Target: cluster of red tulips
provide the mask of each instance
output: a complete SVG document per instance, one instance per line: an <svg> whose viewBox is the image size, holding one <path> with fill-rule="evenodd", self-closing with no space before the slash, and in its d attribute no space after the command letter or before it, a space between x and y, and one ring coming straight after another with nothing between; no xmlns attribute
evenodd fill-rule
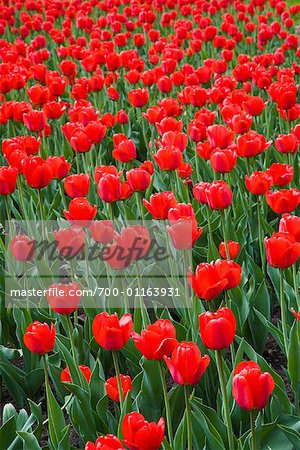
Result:
<svg viewBox="0 0 300 450"><path fill-rule="evenodd" d="M289 450L299 447L300 313L299 278L300 242L300 122L300 43L299 28L300 4L270 0L162 0L146 1L114 0L0 0L0 168L1 260L3 264L1 316L2 324L0 372L9 400L3 411L1 432L5 448L110 450L126 448L132 450L234 449ZM170 257L161 268L172 294L176 288L182 302L166 306L163 297L168 290L159 288L150 263L146 261L153 240L150 231L153 222L165 225L164 244ZM110 293L120 278L123 291L117 291L119 304L115 308L105 290L100 309L84 302L83 293L101 286L104 272ZM40 252L39 238L55 242L59 257L54 262ZM24 284L26 302L21 306L9 292ZM269 357L272 344L281 358L279 366ZM43 289L29 302L29 290L36 285ZM92 244L98 251L95 258L88 254ZM137 301L129 302L128 293L136 292ZM184 278L177 274L184 261ZM141 286L145 278L149 288ZM152 291L158 289L153 302Z"/></svg>

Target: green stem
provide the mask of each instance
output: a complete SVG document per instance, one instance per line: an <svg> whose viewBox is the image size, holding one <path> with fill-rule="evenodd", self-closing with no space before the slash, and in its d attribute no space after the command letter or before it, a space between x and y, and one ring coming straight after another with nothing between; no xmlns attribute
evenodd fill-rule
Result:
<svg viewBox="0 0 300 450"><path fill-rule="evenodd" d="M225 211L223 210L220 211L221 216L222 228L223 237L225 245L226 255L227 259L230 259L230 255L228 245L228 243L226 231Z"/></svg>
<svg viewBox="0 0 300 450"><path fill-rule="evenodd" d="M281 315L282 329L284 340L284 346L286 355L288 355L288 343L286 321L285 307L284 300L284 276L283 269L279 269L280 273L280 301Z"/></svg>
<svg viewBox="0 0 300 450"><path fill-rule="evenodd" d="M257 201L257 208L258 224L258 228L259 246L260 250L261 262L263 273L265 273L266 265L266 261L264 249L263 237L262 218L261 203L260 196L258 196Z"/></svg>
<svg viewBox="0 0 300 450"><path fill-rule="evenodd" d="M11 222L9 221L11 221L11 216L9 206L8 200L8 196L6 195L4 195L5 208L6 208L7 221Z"/></svg>
<svg viewBox="0 0 300 450"><path fill-rule="evenodd" d="M294 409L294 413L297 417L299 414L299 400L300 402L299 397L300 393L299 388L299 382L298 385L298 389L297 387L294 393L295 393L295 400Z"/></svg>
<svg viewBox="0 0 300 450"><path fill-rule="evenodd" d="M300 300L299 289L297 281L297 273L296 262L292 267L293 277L293 281L295 293L298 309L300 308Z"/></svg>
<svg viewBox="0 0 300 450"><path fill-rule="evenodd" d="M252 410L250 412L250 422L251 428L252 444L251 446L252 450L257 450L256 435L255 418L255 412L256 411Z"/></svg>
<svg viewBox="0 0 300 450"><path fill-rule="evenodd" d="M205 206L207 219L209 235L209 245L211 245L212 241L212 231L211 220L209 207L206 204Z"/></svg>
<svg viewBox="0 0 300 450"><path fill-rule="evenodd" d="M139 264L137 260L135 262L137 273L137 280L139 297L139 301L141 312L142 321L143 329L145 329L147 325L148 322L147 317L145 310L145 307L142 295L142 288L140 280L140 275Z"/></svg>
<svg viewBox="0 0 300 450"><path fill-rule="evenodd" d="M123 399L123 392L120 374L118 356L118 351L114 350L112 352L113 361L116 375L117 379L118 388L119 394L120 408L122 413L122 411L124 402Z"/></svg>
<svg viewBox="0 0 300 450"><path fill-rule="evenodd" d="M39 204L40 210L41 219L42 227L42 238L44 241L46 236L45 233L45 216L43 204L43 197L41 189L38 189Z"/></svg>
<svg viewBox="0 0 300 450"><path fill-rule="evenodd" d="M192 450L192 432L191 413L191 409L189 397L189 386L185 384L184 387L185 402L186 408L187 431L188 443L188 450Z"/></svg>
<svg viewBox="0 0 300 450"><path fill-rule="evenodd" d="M78 366L78 363L77 358L75 345L73 335L73 329L70 317L69 313L68 315L67 313L66 318L67 325L69 337L70 340L72 353L75 364Z"/></svg>
<svg viewBox="0 0 300 450"><path fill-rule="evenodd" d="M58 442L57 434L55 425L53 427L52 413L50 406L50 395L51 391L50 387L49 376L47 368L46 354L42 355L44 371L45 381L46 398L47 406L47 415L49 419L49 421L52 425L50 429L50 425L49 428L50 440L55 437ZM54 436L51 436L51 429L52 429Z"/></svg>
<svg viewBox="0 0 300 450"><path fill-rule="evenodd" d="M223 358L221 352L222 351L216 350L215 352L218 372L220 384L223 400L225 419L226 424L227 428L228 440L229 448L230 450L234 450L234 440L231 420L230 415L229 405L227 391L225 373L224 374Z"/></svg>
<svg viewBox="0 0 300 450"><path fill-rule="evenodd" d="M168 432L169 442L172 449L174 445L173 442L173 433L172 426L171 413L169 400L168 395L167 387L163 366L163 361L159 360L161 361L158 361L159 365L160 374L163 391L165 406L166 412L166 416Z"/></svg>

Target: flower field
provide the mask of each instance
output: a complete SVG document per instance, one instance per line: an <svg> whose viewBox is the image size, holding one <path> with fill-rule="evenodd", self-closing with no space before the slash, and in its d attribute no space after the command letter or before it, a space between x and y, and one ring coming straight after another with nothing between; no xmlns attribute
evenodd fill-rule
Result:
<svg viewBox="0 0 300 450"><path fill-rule="evenodd" d="M1 400L0 450L114 450L300 450L300 272L300 93L300 4L271 0L141 0L0 0L0 99L1 331L0 354Z"/></svg>

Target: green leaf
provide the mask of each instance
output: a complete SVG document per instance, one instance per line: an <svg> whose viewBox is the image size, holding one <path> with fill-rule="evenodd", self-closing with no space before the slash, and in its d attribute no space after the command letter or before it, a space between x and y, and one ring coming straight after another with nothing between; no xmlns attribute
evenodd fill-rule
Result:
<svg viewBox="0 0 300 450"><path fill-rule="evenodd" d="M22 438L23 442L23 450L29 450L27 449L34 450L41 450L41 448L36 438L32 433L21 431L17 432L17 434Z"/></svg>
<svg viewBox="0 0 300 450"><path fill-rule="evenodd" d="M296 320L291 330L290 337L288 352L288 372L291 380L291 384L294 391L299 390L300 376L300 329L299 322Z"/></svg>

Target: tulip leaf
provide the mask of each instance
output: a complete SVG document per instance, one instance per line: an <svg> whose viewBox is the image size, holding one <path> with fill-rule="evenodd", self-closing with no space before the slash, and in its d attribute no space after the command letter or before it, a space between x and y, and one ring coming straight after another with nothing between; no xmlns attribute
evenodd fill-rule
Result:
<svg viewBox="0 0 300 450"><path fill-rule="evenodd" d="M22 431L16 433L22 438L23 442L23 449L26 450L28 449L33 450L41 450L41 448L36 438L32 433L28 432L20 432Z"/></svg>
<svg viewBox="0 0 300 450"><path fill-rule="evenodd" d="M296 319L291 330L290 337L288 352L288 372L291 380L291 384L294 391L299 390L300 376L300 328L299 323Z"/></svg>

